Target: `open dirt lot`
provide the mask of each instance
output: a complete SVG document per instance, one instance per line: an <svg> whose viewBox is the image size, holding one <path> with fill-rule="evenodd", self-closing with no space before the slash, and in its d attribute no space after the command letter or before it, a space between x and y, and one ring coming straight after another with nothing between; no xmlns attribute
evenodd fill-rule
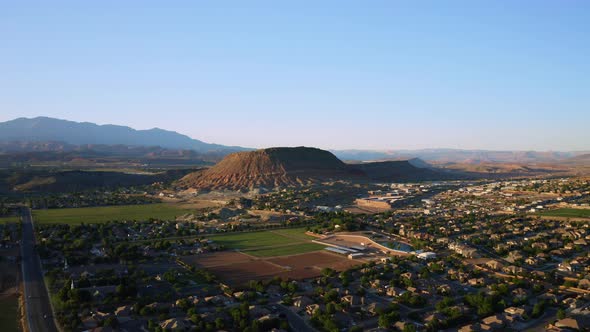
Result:
<svg viewBox="0 0 590 332"><path fill-rule="evenodd" d="M282 268L266 261L262 260L258 260L256 261L252 261L241 263L214 267L209 269L212 272L222 280L231 285L239 285L251 280L264 280L269 279L286 271Z"/></svg>
<svg viewBox="0 0 590 332"><path fill-rule="evenodd" d="M255 260L250 256L246 255L239 252L229 251L220 251L222 252L217 252L200 255L186 256L182 258L185 263L196 266L200 268L210 268L218 266L231 265Z"/></svg>
<svg viewBox="0 0 590 332"><path fill-rule="evenodd" d="M362 261L349 259L345 256L334 254L324 251L318 251L316 252L303 254L269 259L269 261L279 266L285 267L288 271L281 274L280 276L284 278L298 279L302 279L320 276L321 274L321 270L325 268L331 268L338 271L341 271L363 263Z"/></svg>
<svg viewBox="0 0 590 332"><path fill-rule="evenodd" d="M313 252L288 256L271 258L257 258L238 252L232 252L228 251L183 257L182 260L188 264L207 269L220 278L222 281L231 285L238 285L246 282L250 280L265 280L270 279L276 276L287 279L302 279L316 277L321 275L321 270L325 268L331 268L338 271L341 271L363 263L362 261L356 260L351 260L344 256L330 253L322 250Z"/></svg>

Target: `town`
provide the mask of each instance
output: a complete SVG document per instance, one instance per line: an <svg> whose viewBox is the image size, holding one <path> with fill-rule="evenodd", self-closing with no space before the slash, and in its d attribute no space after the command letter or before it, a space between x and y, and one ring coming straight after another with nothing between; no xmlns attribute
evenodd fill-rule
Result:
<svg viewBox="0 0 590 332"><path fill-rule="evenodd" d="M230 199L223 205L216 196L206 208L187 208L188 202L204 202L211 197L167 189L138 188L118 195L134 198L121 207L145 215L131 218L108 214L111 206L33 210L37 246L56 321L64 331L100 331L108 328L126 331L228 330L261 331L279 330L294 331L408 331L565 330L586 327L590 316L590 257L589 253L590 178L567 178L377 184L356 188L338 204L328 189L291 189ZM4 207L4 214L12 214L3 225L3 251L8 252L17 248L18 210ZM71 194L51 197L56 206L66 206L72 202ZM94 197L99 204L104 196L90 193L76 197ZM97 209L103 216L89 218L90 209ZM174 209L161 211L160 205ZM7 259L17 259L16 252ZM169 203L159 202L165 196Z"/></svg>

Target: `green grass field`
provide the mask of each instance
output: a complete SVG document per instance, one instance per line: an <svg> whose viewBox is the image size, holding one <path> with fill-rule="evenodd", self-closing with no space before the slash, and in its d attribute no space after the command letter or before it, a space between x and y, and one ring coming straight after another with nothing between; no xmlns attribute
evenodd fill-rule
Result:
<svg viewBox="0 0 590 332"><path fill-rule="evenodd" d="M8 296L0 298L0 326L2 331L10 332L14 332L21 331L18 321L18 304L16 296Z"/></svg>
<svg viewBox="0 0 590 332"><path fill-rule="evenodd" d="M573 218L590 218L590 209L582 209L564 208L560 208L560 209L545 211L546 212L542 212L539 214L546 216L564 217Z"/></svg>
<svg viewBox="0 0 590 332"><path fill-rule="evenodd" d="M325 248L325 246L319 244L311 243L298 243L292 245L274 248L258 249L246 250L244 252L250 255L258 257L266 257L283 256L299 254L317 251L321 250Z"/></svg>
<svg viewBox="0 0 590 332"><path fill-rule="evenodd" d="M18 223L20 222L20 218L16 216L11 216L7 217L0 217L0 224L13 223Z"/></svg>
<svg viewBox="0 0 590 332"><path fill-rule="evenodd" d="M305 235L305 228L294 228L292 229L282 229L253 232L214 235L209 238L216 243L221 244L230 249L238 249L248 254L259 257L267 257L291 255L310 252L320 250L324 248L324 246L309 242L315 238Z"/></svg>
<svg viewBox="0 0 590 332"><path fill-rule="evenodd" d="M93 223L101 223L109 221L136 220L147 220L151 218L171 220L180 215L190 212L190 210L185 209L169 204L160 203L159 204L113 206L98 207L76 208L38 210L33 210L33 217L36 222L42 224L55 224L64 223L74 225L84 223L88 224Z"/></svg>
<svg viewBox="0 0 590 332"><path fill-rule="evenodd" d="M313 240L316 238L315 237L308 235L305 234L305 228L301 227L299 228L283 229L273 230L274 233L277 233L283 235L287 237L296 238L302 240Z"/></svg>
<svg viewBox="0 0 590 332"><path fill-rule="evenodd" d="M252 232L240 233L226 234L210 237L216 243L224 245L226 248L233 249L248 250L263 247L291 244L297 243L301 241L286 237L267 231L262 231L258 232Z"/></svg>

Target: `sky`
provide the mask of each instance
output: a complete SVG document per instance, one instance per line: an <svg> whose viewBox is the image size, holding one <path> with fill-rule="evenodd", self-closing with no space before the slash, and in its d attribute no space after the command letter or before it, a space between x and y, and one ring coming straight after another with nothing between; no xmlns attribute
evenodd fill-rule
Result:
<svg viewBox="0 0 590 332"><path fill-rule="evenodd" d="M138 129L161 128L176 131L207 142L250 147L293 146L312 146L329 149L367 149L384 150L434 148L509 150L590 150L590 1L253 1L54 1L10 1L0 2L0 122L20 117L47 116L77 121L125 125Z"/></svg>

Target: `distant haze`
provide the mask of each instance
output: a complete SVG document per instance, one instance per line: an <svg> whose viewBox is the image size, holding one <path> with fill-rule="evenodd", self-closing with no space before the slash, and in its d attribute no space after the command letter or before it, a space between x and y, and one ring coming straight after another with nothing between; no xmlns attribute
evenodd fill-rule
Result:
<svg viewBox="0 0 590 332"><path fill-rule="evenodd" d="M259 2L212 2L140 3L112 1L84 2L4 3L0 12L0 30L3 36L0 51L0 122L22 117L46 116L83 122L123 125L138 129L164 128L205 142L242 147L313 146L325 149L367 149L388 150L433 148L558 151L590 150L590 44L585 42L590 32L590 2L532 1L515 2L441 1L422 2L378 1L368 3L335 1Z"/></svg>

